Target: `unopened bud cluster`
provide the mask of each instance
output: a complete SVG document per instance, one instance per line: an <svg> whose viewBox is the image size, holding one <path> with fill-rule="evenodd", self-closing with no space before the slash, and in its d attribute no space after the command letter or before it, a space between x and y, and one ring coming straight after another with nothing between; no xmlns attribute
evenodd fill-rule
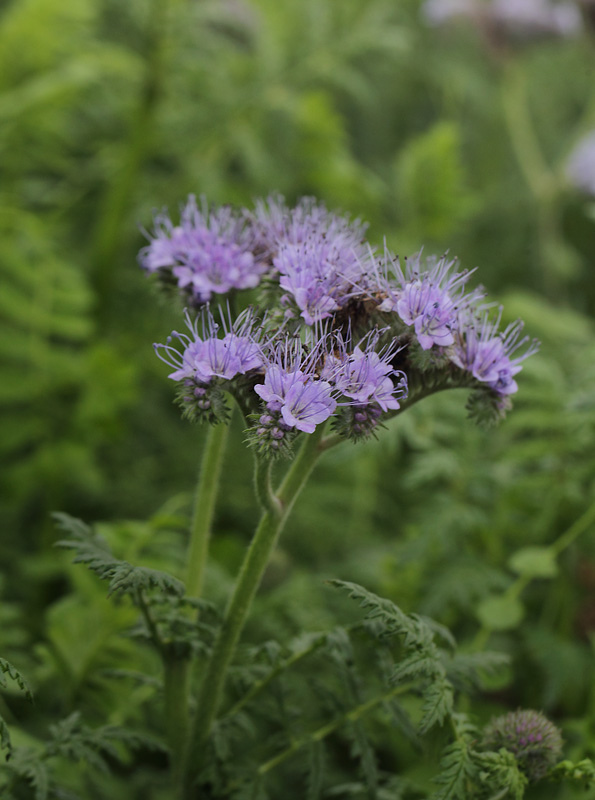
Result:
<svg viewBox="0 0 595 800"><path fill-rule="evenodd" d="M559 759L562 752L562 738L559 729L541 713L533 710L519 710L494 718L484 730L482 745L487 749L496 751L503 748L514 755L521 769L532 782L540 780Z"/></svg>
<svg viewBox="0 0 595 800"><path fill-rule="evenodd" d="M156 218L155 231L140 255L141 266L163 284L175 285L190 311L186 312L187 333L174 332L165 344L155 345L158 356L172 367L169 377L179 383L179 397L187 416L212 423L227 416L226 396L235 397L248 423L248 440L261 452L273 455L286 452L298 432L310 433L329 419L338 434L357 441L372 435L380 424L422 396L447 388L468 387L473 391L470 409L476 420L488 423L502 416L518 388L515 379L524 359L538 348L523 335L520 320L500 329L501 313L490 314L481 289L467 289L472 272L458 270L454 259L415 256L403 263L388 250L378 254L365 239L365 224L331 212L309 197L290 208L277 196L256 204L254 210L210 209L203 203L201 212L191 196L176 226L163 213ZM245 307L241 314L231 314L230 305L212 307L215 296ZM251 304L239 298L249 289Z"/></svg>

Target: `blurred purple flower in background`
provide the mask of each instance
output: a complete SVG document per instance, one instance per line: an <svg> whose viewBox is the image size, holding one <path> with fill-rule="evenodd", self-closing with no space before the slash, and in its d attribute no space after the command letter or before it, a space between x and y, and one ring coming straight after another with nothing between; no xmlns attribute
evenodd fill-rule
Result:
<svg viewBox="0 0 595 800"><path fill-rule="evenodd" d="M595 131L592 131L580 140L572 152L566 164L566 175L571 184L576 188L589 195L595 196Z"/></svg>

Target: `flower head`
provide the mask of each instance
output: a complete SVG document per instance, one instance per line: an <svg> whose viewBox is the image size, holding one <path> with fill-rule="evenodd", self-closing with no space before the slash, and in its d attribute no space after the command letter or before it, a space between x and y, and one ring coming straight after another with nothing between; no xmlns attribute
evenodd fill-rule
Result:
<svg viewBox="0 0 595 800"><path fill-rule="evenodd" d="M369 248L362 244L365 226L360 222L328 212L325 206L317 203L311 198L303 198L293 210L288 210L280 198L271 198L267 204L258 204L255 218L262 248L269 253L281 287L285 293L282 300L290 310L292 306L307 325L314 325L331 316L345 304L353 292L355 286L363 280L370 254Z"/></svg>
<svg viewBox="0 0 595 800"><path fill-rule="evenodd" d="M397 342L393 340L385 347L378 351L380 338L388 329L374 329L355 345L337 333L336 346L331 381L344 398L348 398L348 404L359 405L360 411L367 405L378 405L383 412L400 408L399 399L407 394L407 381L405 373L392 367L391 360L399 349Z"/></svg>
<svg viewBox="0 0 595 800"><path fill-rule="evenodd" d="M422 263L421 254L408 261L404 271L398 261L387 252L379 280L380 289L384 298L379 307L384 312L394 311L406 325L413 326L419 344L423 350L428 350L434 346L446 347L454 343L453 331L456 329L460 314L478 301L484 295L479 288L465 295L464 287L472 272L452 272L457 261L431 258Z"/></svg>
<svg viewBox="0 0 595 800"><path fill-rule="evenodd" d="M334 412L337 404L331 384L317 375L316 365L320 355L320 344L309 352L305 354L300 340L293 339L269 351L266 355L264 383L255 385L254 391L265 402L267 410L283 419L286 426L311 434L318 424L327 420Z"/></svg>
<svg viewBox="0 0 595 800"><path fill-rule="evenodd" d="M536 340L530 341L528 336L521 337L523 323L519 320L508 325L504 331L498 331L502 310L492 322L486 316L481 320L472 320L467 324L460 327L451 356L452 362L457 366L471 373L475 379L485 384L498 395L511 395L519 389L514 377L522 369L521 362L539 349L539 344ZM525 344L529 344L524 352L514 356Z"/></svg>
<svg viewBox="0 0 595 800"><path fill-rule="evenodd" d="M154 344L157 355L167 364L174 367L174 371L167 376L173 380L191 379L206 385L216 378L228 381L251 370L257 369L262 366L260 349L252 333L256 323L253 312L250 308L242 313L233 323L220 312L221 325L217 323L208 306L203 311L200 317L193 321L186 311L186 323L191 335L174 331L165 344ZM174 339L180 342L183 348L182 352L171 344ZM201 322L201 332L199 333L199 318ZM223 331L223 337L218 336Z"/></svg>
<svg viewBox="0 0 595 800"><path fill-rule="evenodd" d="M560 732L542 713L532 710L518 710L498 717L492 720L484 731L482 744L486 749L497 750L503 748L514 754L520 767L531 781L538 781L547 773L548 769L556 763L562 752L562 740Z"/></svg>
<svg viewBox="0 0 595 800"><path fill-rule="evenodd" d="M154 235L149 237L151 243L140 251L139 260L142 267L149 272L164 272L171 275L183 293L197 305L207 303L214 294L224 294L233 289L245 289L257 286L267 265L254 252L255 240L254 233L244 216L235 213L229 206L209 210L203 202L203 209L198 209L195 197L191 195L182 211L180 225L175 226L166 214L159 214L155 219Z"/></svg>

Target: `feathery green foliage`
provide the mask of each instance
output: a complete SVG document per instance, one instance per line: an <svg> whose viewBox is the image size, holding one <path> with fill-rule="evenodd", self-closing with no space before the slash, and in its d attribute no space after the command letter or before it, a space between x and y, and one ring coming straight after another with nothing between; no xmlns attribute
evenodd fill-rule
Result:
<svg viewBox="0 0 595 800"><path fill-rule="evenodd" d="M82 563L102 579L109 581L108 595L129 595L136 599L139 592L155 590L179 596L184 595L184 584L176 578L162 571L144 567L136 567L113 556L106 541L83 522L63 513L56 513L54 516L59 526L74 538L67 540L61 540L55 544L59 547L76 551L73 563Z"/></svg>

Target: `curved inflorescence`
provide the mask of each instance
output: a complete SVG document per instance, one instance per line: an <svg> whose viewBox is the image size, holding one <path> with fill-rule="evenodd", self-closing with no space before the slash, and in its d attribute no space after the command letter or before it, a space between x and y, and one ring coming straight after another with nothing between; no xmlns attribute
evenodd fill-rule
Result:
<svg viewBox="0 0 595 800"><path fill-rule="evenodd" d="M458 269L456 260L418 254L402 263L387 248L379 257L365 240L365 224L334 213L309 197L290 209L279 196L257 203L254 211L198 208L192 196L183 210L180 226L175 226L164 214L158 215L151 243L140 252L141 266L180 293L197 315L186 311L187 334L174 332L165 344L154 345L159 356L173 369L168 376L180 385L179 399L189 417L215 422L227 416L226 393L236 398L247 420L250 441L265 454L284 452L298 432L309 434L330 418L338 434L356 440L374 434L379 424L420 398L442 389L460 387L472 388L469 410L478 421L490 422L502 417L518 387L515 379L525 359L536 351L539 344L522 335L523 324L518 320L501 329L502 310L491 315L482 288L467 289L472 272ZM212 311L210 303L214 295L228 295L243 288L257 291L252 304L235 317L227 310Z"/></svg>

